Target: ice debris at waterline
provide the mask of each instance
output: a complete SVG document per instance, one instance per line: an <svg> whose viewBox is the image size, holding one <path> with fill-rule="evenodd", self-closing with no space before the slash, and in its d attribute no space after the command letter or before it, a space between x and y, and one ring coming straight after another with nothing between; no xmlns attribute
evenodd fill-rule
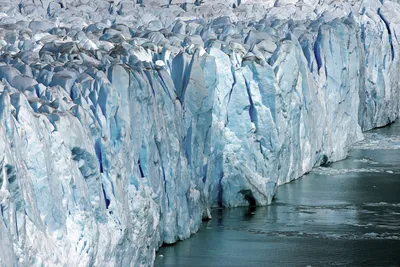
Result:
<svg viewBox="0 0 400 267"><path fill-rule="evenodd" d="M0 171L0 266L152 266L156 251L163 242L170 243L187 238L198 229L202 219L210 217L210 207L219 205L230 207L246 205L248 200L264 205L270 203L277 186L297 178L319 165L344 158L350 146L363 138L362 131L394 121L399 114L399 60L400 6L389 1L368 0L362 1L284 0L270 1L199 1L180 3L173 1L35 1L2 1L0 17Z"/></svg>

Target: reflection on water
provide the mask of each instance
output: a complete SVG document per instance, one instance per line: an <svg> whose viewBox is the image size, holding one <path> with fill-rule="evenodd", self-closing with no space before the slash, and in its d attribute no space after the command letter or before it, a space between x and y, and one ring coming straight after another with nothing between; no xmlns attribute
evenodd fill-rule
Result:
<svg viewBox="0 0 400 267"><path fill-rule="evenodd" d="M318 168L303 178L280 187L274 203L267 207L214 210L212 220L203 224L199 232L189 239L172 246L161 248L157 255L155 265L162 266L328 266L400 266L400 123L371 131L366 134L366 140L354 146L347 159L322 168Z"/></svg>

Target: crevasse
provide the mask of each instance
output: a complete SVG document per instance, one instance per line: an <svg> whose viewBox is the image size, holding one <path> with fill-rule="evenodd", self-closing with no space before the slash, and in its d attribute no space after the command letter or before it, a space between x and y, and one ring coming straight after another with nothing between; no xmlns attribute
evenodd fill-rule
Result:
<svg viewBox="0 0 400 267"><path fill-rule="evenodd" d="M332 1L210 1L180 4L173 1L166 3L87 1L42 1L39 5L29 1L3 3L0 21L1 50L0 63L0 266L152 266L156 251L161 244L185 239L197 231L202 220L210 217L210 209L215 206L233 207L247 205L249 201L263 206L270 203L278 186L297 178L323 163L344 159L351 144L363 139L362 131L392 123L398 116L400 101L399 59L400 5L387 1L345 1L339 5Z"/></svg>

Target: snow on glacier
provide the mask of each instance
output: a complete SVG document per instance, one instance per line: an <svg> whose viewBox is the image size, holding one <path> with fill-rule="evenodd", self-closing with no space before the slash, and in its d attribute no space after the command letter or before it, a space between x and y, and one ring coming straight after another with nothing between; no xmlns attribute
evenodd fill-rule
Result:
<svg viewBox="0 0 400 267"><path fill-rule="evenodd" d="M210 209L215 206L233 207L247 205L250 200L261 206L270 203L278 186L297 178L326 162L343 159L352 145L363 138L362 131L388 124L398 118L400 101L399 56L400 6L389 1L270 0L182 1L90 1L86 0L38 1L23 0L18 4L7 0L1 3L0 25L0 266L151 266L159 245L185 239L197 231L203 218L210 219Z"/></svg>

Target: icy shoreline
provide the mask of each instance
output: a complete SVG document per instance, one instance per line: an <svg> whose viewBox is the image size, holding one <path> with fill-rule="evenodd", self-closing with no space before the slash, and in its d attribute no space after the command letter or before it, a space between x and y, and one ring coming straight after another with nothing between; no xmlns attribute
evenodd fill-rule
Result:
<svg viewBox="0 0 400 267"><path fill-rule="evenodd" d="M210 216L210 207L218 205L233 207L245 205L251 200L262 206L270 203L277 186L297 178L323 163L343 159L352 145L363 138L362 131L390 123L398 117L400 100L399 59L400 6L386 1L309 2L288 1L206 2L199 5L175 4L168 7L152 3L139 5L132 2L80 1L43 2L39 5L26 1L18 5L3 3L0 21L0 171L0 266L149 266L154 261L155 251L161 244L185 239L198 230L201 220Z"/></svg>

